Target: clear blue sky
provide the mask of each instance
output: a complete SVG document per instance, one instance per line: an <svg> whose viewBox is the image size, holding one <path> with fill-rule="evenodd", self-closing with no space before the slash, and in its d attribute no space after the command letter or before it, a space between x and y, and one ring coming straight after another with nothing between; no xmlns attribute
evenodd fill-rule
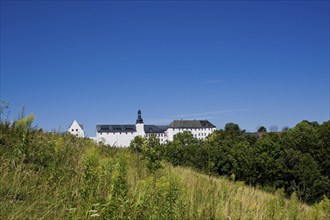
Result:
<svg viewBox="0 0 330 220"><path fill-rule="evenodd" d="M254 131L261 125L268 127L275 125L279 127L292 126L303 120L323 122L329 119L329 1L117 1L5 1L1 0L1 99L10 103L11 118L15 119L24 105L27 113L34 113L36 117L35 124L46 130L65 130L74 119L84 125L89 136L95 135L95 124L135 123L137 111L140 107L145 123L166 124L175 119L208 119L220 129L228 122L238 123L243 130Z"/></svg>

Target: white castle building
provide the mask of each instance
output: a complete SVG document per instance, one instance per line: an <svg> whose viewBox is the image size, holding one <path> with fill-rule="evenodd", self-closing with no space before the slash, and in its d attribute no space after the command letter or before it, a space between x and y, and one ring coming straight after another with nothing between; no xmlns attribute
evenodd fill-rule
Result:
<svg viewBox="0 0 330 220"><path fill-rule="evenodd" d="M67 130L70 133L75 136L84 138L85 137L85 133L83 129L83 126L78 124L78 123L75 119L71 124Z"/></svg>
<svg viewBox="0 0 330 220"><path fill-rule="evenodd" d="M112 124L96 125L96 137L91 137L95 142L99 143L103 143L111 146L120 147L128 147L130 143L136 136L147 137L153 134L159 139L160 143L165 143L168 141L173 141L174 135L180 132L186 131L190 131L194 137L200 139L204 139L213 132L217 128L207 120L176 120L172 121L169 125L145 125L142 118L141 114L141 110L138 110L138 117L135 124L124 124L118 125ZM75 121L74 121L67 131L78 137L84 137L84 132L82 127Z"/></svg>

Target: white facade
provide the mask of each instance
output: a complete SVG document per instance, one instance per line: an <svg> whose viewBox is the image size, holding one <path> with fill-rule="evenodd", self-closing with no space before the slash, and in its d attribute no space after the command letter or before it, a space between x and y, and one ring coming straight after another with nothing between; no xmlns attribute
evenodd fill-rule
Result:
<svg viewBox="0 0 330 220"><path fill-rule="evenodd" d="M85 136L84 129L83 131L83 126L78 124L79 123L75 120L74 120L67 130L67 132L68 132L75 136L84 138Z"/></svg>
<svg viewBox="0 0 330 220"><path fill-rule="evenodd" d="M167 140L169 141L173 141L173 139L174 135L178 134L178 133L186 131L190 131L192 134L194 138L202 139L206 139L206 137L212 133L212 132L216 130L216 128L168 128L166 132L167 134Z"/></svg>
<svg viewBox="0 0 330 220"><path fill-rule="evenodd" d="M150 137L148 136L154 135L158 138L160 143L163 144L165 144L168 140L168 138L166 134L166 130L164 133L149 133L144 136L146 137Z"/></svg>
<svg viewBox="0 0 330 220"><path fill-rule="evenodd" d="M138 135L144 137L146 134L144 128L144 123L137 123L136 126L136 135Z"/></svg>
<svg viewBox="0 0 330 220"><path fill-rule="evenodd" d="M136 136L147 137L151 135L156 135L162 145L168 141L173 141L173 136L179 133L186 131L190 131L195 138L201 139L205 139L209 135L215 130L216 130L215 126L206 120L177 120L173 121L169 126L144 125L141 115L141 111L139 109L138 114L138 119L136 120L136 124L126 125L96 125L96 137L95 139L97 143L103 143L111 146L118 147L128 147L130 143Z"/></svg>
<svg viewBox="0 0 330 220"><path fill-rule="evenodd" d="M112 146L121 147L127 147L129 146L131 141L137 136L137 132L98 132L96 133L96 137L97 143L103 142L102 143Z"/></svg>

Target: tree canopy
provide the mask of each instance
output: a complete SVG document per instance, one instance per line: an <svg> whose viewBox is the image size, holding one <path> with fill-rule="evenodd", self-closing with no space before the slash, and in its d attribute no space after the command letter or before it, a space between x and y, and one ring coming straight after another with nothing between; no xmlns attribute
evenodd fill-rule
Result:
<svg viewBox="0 0 330 220"><path fill-rule="evenodd" d="M215 175L222 175L270 190L283 189L289 197L293 192L302 200L309 203L319 201L325 196L330 197L330 121L319 124L315 122L302 121L292 128L288 128L283 132L271 132L267 133L267 129L263 126L259 127L258 132L263 132L263 136L258 136L254 134L247 134L236 123L229 123L225 125L224 129L216 130L204 140L194 138L191 133L186 131L175 135L173 141L169 142L163 146L157 145L154 141L153 143L159 154L159 159L164 159L176 166L189 166L204 172L211 173ZM144 146L145 142L137 138L131 143L131 147L139 152L145 153L149 151L141 151L139 145Z"/></svg>

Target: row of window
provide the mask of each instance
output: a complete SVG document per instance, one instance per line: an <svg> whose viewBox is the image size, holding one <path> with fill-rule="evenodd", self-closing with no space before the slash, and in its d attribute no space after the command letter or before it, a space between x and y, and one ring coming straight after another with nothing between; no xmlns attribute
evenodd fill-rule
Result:
<svg viewBox="0 0 330 220"><path fill-rule="evenodd" d="M156 135L158 137L162 137L166 136L162 133L150 133L145 135L148 135L146 136Z"/></svg>
<svg viewBox="0 0 330 220"><path fill-rule="evenodd" d="M212 130L212 128L194 128L190 129L184 128L178 128L180 129L175 129L173 130L186 131L203 131Z"/></svg>
<svg viewBox="0 0 330 220"><path fill-rule="evenodd" d="M205 133L197 133L199 134L194 134L194 137L201 136L206 136L209 134ZM113 134L117 133L122 134L122 133L125 134L133 134L133 132L111 132L110 134ZM163 137L166 135L162 133L159 133L155 135L158 137ZM145 134L148 136L153 135L151 134ZM100 131L100 135L103 135L102 131L101 133ZM109 133L110 132L106 132L106 134L109 134ZM72 130L73 132L73 129ZM77 130L78 132L78 129Z"/></svg>
<svg viewBox="0 0 330 220"><path fill-rule="evenodd" d="M196 137L199 136L197 137L204 136L205 137L209 135L206 133L197 133L199 134L194 134L194 137Z"/></svg>
<svg viewBox="0 0 330 220"><path fill-rule="evenodd" d="M118 133L120 134L124 133L122 134L133 134L133 132L110 132L112 134ZM156 136L159 137L163 137L166 136L162 133L157 133ZM152 134L147 134L147 136L150 136ZM101 132L100 131L100 135L104 134ZM109 132L104 132L104 133L109 134Z"/></svg>
<svg viewBox="0 0 330 220"><path fill-rule="evenodd" d="M112 132L110 134L115 134L116 133L122 134L123 133L123 134L133 134L133 132ZM102 135L104 133L100 132L100 135ZM106 132L106 134L109 134L109 132ZM105 132L104 132L105 133Z"/></svg>
<svg viewBox="0 0 330 220"><path fill-rule="evenodd" d="M194 134L194 137L201 136L206 136L209 134L203 133L197 133L199 134ZM116 133L123 134L121 133L126 134L133 134L133 132L118 132ZM157 137L163 137L166 135L162 134L156 134ZM147 136L151 136L151 134L147 134ZM103 135L102 131L100 134L101 135ZM109 134L109 132L106 132L106 134ZM113 134L115 134L115 132L110 133Z"/></svg>
<svg viewBox="0 0 330 220"><path fill-rule="evenodd" d="M71 129L72 132L74 132L74 129ZM78 129L75 130L78 131Z"/></svg>

